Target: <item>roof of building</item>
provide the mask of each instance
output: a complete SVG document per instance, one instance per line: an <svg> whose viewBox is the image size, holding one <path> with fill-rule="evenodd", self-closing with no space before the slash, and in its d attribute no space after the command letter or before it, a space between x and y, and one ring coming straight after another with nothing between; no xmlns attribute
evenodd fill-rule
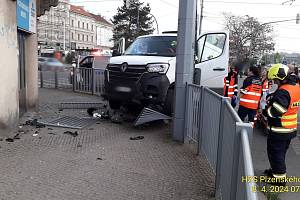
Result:
<svg viewBox="0 0 300 200"><path fill-rule="evenodd" d="M96 15L89 12L85 10L83 6L79 6L71 5L70 8L70 12L71 12L82 15L93 18L97 21L112 26L113 24L105 19L100 15Z"/></svg>

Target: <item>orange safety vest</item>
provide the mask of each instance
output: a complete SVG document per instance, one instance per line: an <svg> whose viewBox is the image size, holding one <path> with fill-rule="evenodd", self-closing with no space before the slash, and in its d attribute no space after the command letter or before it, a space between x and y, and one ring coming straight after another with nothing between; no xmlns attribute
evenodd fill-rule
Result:
<svg viewBox="0 0 300 200"><path fill-rule="evenodd" d="M240 105L250 109L254 109L254 110L258 109L258 107L262 92L262 85L256 84L252 84L245 89L244 89L242 94L240 98Z"/></svg>
<svg viewBox="0 0 300 200"><path fill-rule="evenodd" d="M266 78L263 82L262 89L263 93L267 92L270 88L271 85L267 79Z"/></svg>
<svg viewBox="0 0 300 200"><path fill-rule="evenodd" d="M232 97L234 95L235 85L235 80L237 77L237 76L236 72L233 72L230 78L230 80L228 80L226 76L224 79L224 96L227 97Z"/></svg>
<svg viewBox="0 0 300 200"><path fill-rule="evenodd" d="M280 131L276 131L276 127L272 127L272 131L279 132L292 132L297 130L297 116L299 107L300 99L300 89L298 84L296 85L291 85L287 84L282 86L281 85L280 89L283 89L289 92L290 98L291 98L289 106L287 112L284 113L281 118L281 123L282 127L280 128L279 126L277 129L284 129L286 130Z"/></svg>

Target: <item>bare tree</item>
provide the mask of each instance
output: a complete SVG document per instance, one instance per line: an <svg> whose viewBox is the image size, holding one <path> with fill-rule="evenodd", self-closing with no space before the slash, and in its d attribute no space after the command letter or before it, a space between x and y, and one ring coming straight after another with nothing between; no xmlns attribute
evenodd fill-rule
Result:
<svg viewBox="0 0 300 200"><path fill-rule="evenodd" d="M226 13L224 14L226 26L230 33L230 58L241 61L249 60L259 58L264 54L273 51L275 43L273 41L273 27L269 24L261 24L256 18L248 16L249 15L243 16L237 16L230 14Z"/></svg>

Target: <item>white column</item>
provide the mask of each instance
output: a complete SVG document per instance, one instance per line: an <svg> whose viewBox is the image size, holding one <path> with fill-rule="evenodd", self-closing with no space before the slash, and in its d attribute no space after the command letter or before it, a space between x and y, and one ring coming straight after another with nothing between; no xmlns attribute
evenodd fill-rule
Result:
<svg viewBox="0 0 300 200"><path fill-rule="evenodd" d="M17 35L16 12L16 1L5 1L1 1L0 12L0 53L1 51L0 58L0 137L7 135L9 132L9 130L15 126L18 120L19 112L19 103L18 84L19 80L18 73L18 58Z"/></svg>

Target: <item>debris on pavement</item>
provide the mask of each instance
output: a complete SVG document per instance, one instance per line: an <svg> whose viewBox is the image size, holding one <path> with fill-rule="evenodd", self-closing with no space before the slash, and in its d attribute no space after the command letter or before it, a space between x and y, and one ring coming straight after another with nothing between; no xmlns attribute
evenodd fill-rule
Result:
<svg viewBox="0 0 300 200"><path fill-rule="evenodd" d="M6 138L6 141L9 142L14 142L14 139L10 138Z"/></svg>
<svg viewBox="0 0 300 200"><path fill-rule="evenodd" d="M35 137L38 136L38 135L39 134L35 133L31 136Z"/></svg>
<svg viewBox="0 0 300 200"><path fill-rule="evenodd" d="M65 131L64 134L68 134L74 137L77 137L78 136L78 132L77 131L73 132L69 131Z"/></svg>
<svg viewBox="0 0 300 200"><path fill-rule="evenodd" d="M56 135L56 134L52 132L48 132L49 135Z"/></svg>
<svg viewBox="0 0 300 200"><path fill-rule="evenodd" d="M19 133L18 133L12 138L15 139L21 139Z"/></svg>
<svg viewBox="0 0 300 200"><path fill-rule="evenodd" d="M88 108L87 111L88 115L94 117L92 118L106 119L110 119L109 111L108 109L104 111L99 112L101 113L96 112L97 110L96 108L90 107L92 108Z"/></svg>
<svg viewBox="0 0 300 200"><path fill-rule="evenodd" d="M103 160L103 158L99 157L98 156L97 160Z"/></svg>
<svg viewBox="0 0 300 200"><path fill-rule="evenodd" d="M45 128L45 124L39 123L37 119L32 119L34 120L27 120L25 123L25 125L35 126L37 128Z"/></svg>
<svg viewBox="0 0 300 200"><path fill-rule="evenodd" d="M3 141L3 138L0 138L0 141Z"/></svg>
<svg viewBox="0 0 300 200"><path fill-rule="evenodd" d="M53 128L48 127L48 130L53 130Z"/></svg>
<svg viewBox="0 0 300 200"><path fill-rule="evenodd" d="M130 137L130 140L140 140L144 139L144 136L138 136L134 137Z"/></svg>

